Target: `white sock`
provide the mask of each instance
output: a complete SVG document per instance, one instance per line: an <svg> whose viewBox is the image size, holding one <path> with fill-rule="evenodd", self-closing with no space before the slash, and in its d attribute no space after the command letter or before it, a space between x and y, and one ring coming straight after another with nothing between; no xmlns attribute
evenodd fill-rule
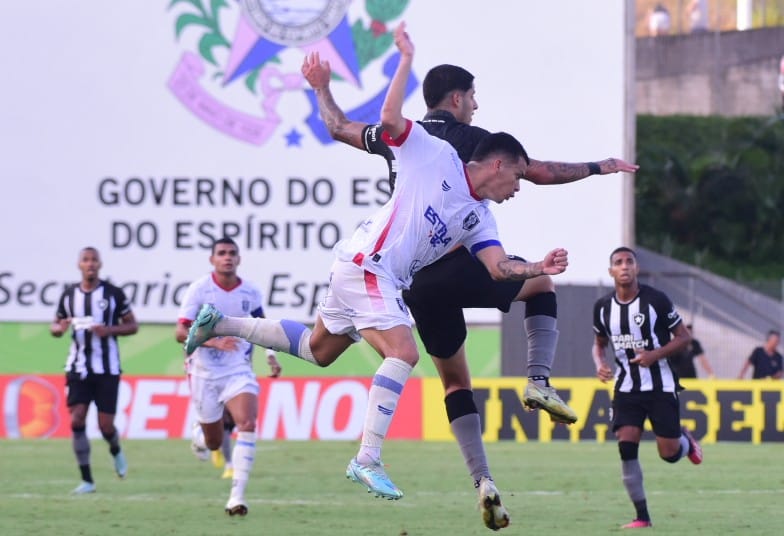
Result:
<svg viewBox="0 0 784 536"><path fill-rule="evenodd" d="M367 464L380 461L381 455L381 448L395 412L403 388L413 368L409 364L396 357L386 357L378 368L369 391L368 404L360 449L356 460L362 464Z"/></svg>
<svg viewBox="0 0 784 536"><path fill-rule="evenodd" d="M221 335L241 337L251 343L278 351L285 352L317 365L319 364L315 359L311 350L309 342L311 331L307 326L290 320L275 320L263 318L226 317L217 323L214 330L217 335Z"/></svg>
<svg viewBox="0 0 784 536"><path fill-rule="evenodd" d="M245 489L255 460L256 442L256 436L255 432L238 432L236 441L232 455L232 460L234 473L232 482L231 497L239 499L244 498Z"/></svg>

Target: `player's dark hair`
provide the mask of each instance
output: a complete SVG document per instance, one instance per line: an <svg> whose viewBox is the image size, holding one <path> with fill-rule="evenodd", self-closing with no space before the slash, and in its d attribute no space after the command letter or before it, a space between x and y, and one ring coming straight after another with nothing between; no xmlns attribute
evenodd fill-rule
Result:
<svg viewBox="0 0 784 536"><path fill-rule="evenodd" d="M780 337L780 331L775 329L771 329L768 331L767 338L769 338L772 336L776 336Z"/></svg>
<svg viewBox="0 0 784 536"><path fill-rule="evenodd" d="M239 248L237 244L233 239L226 237L221 238L217 239L213 242L211 249L211 255L214 255L216 247L220 244L224 244L233 245L239 252Z"/></svg>
<svg viewBox="0 0 784 536"><path fill-rule="evenodd" d="M498 132L489 134L481 139L474 151L470 160L479 162L484 160L493 155L501 155L507 157L512 160L516 160L520 157L524 158L527 164L531 164L528 155L521 143L513 136L504 132Z"/></svg>
<svg viewBox="0 0 784 536"><path fill-rule="evenodd" d="M424 98L427 108L430 109L437 107L446 96L451 92L456 90L465 92L471 89L473 85L474 77L471 73L461 67L447 64L442 64L431 69L426 75L422 84Z"/></svg>
<svg viewBox="0 0 784 536"><path fill-rule="evenodd" d="M79 258L81 258L81 255L86 252L91 252L95 253L100 259L100 254L96 247L91 246L87 246L82 248L79 252Z"/></svg>
<svg viewBox="0 0 784 536"><path fill-rule="evenodd" d="M611 265L612 263L612 259L615 254L622 252L627 252L631 254L635 259L636 260L637 259L636 252L632 249L628 247L624 246L620 246L613 250L609 257L610 263Z"/></svg>

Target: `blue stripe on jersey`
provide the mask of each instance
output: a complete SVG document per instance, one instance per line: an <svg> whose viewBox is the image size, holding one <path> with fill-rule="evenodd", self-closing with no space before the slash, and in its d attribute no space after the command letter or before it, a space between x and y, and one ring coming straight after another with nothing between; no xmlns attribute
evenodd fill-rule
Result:
<svg viewBox="0 0 784 536"><path fill-rule="evenodd" d="M500 240L486 240L473 245L470 250L472 255L476 255L480 251L488 247L495 246L501 246Z"/></svg>
<svg viewBox="0 0 784 536"><path fill-rule="evenodd" d="M402 384L386 376L376 374L373 378L372 384L389 390L399 394L402 392L403 386Z"/></svg>

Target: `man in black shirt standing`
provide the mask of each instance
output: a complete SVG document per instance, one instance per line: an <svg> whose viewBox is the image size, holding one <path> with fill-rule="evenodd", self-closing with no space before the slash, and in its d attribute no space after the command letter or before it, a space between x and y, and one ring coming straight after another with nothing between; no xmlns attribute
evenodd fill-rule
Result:
<svg viewBox="0 0 784 536"><path fill-rule="evenodd" d="M95 248L87 247L79 252L78 267L82 275L81 282L67 287L60 298L55 318L49 328L53 337L61 337L71 326L72 340L65 368L66 375L67 403L70 413L73 438L72 446L80 469L82 481L71 493L78 494L93 493L96 489L90 466L90 443L86 433L86 417L89 404L94 402L98 411L98 425L102 435L108 443L117 475L122 479L127 475L128 464L119 442L119 434L114 424L119 388L121 369L117 336L133 335L139 330L129 302L121 289L99 278L101 263L99 252Z"/></svg>
<svg viewBox="0 0 784 536"><path fill-rule="evenodd" d="M656 438L658 453L663 460L673 464L687 455L691 463L698 464L702 461L702 449L686 428L681 427L678 394L681 387L666 358L685 348L691 338L668 296L656 289L638 282L639 267L634 250L621 246L610 254L609 274L614 280L614 291L598 300L594 306L593 325L595 338L592 351L598 378L603 382L615 379L611 418L621 457L623 482L636 511L635 519L621 528L643 528L653 526L648 512L638 451L645 420L650 420ZM605 361L606 352L611 343L616 368L615 375Z"/></svg>
<svg viewBox="0 0 784 536"><path fill-rule="evenodd" d="M752 379L761 379L765 378L782 379L782 356L777 350L780 340L780 333L776 330L770 330L767 335L766 341L764 345L754 349L752 353L744 364L739 374L739 379L744 379L749 367L753 367Z"/></svg>

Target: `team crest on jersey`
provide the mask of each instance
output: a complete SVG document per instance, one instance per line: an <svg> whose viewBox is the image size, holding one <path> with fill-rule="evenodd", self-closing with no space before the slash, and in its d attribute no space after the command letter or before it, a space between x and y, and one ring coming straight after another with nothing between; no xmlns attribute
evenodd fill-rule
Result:
<svg viewBox="0 0 784 536"><path fill-rule="evenodd" d="M632 319L635 324L639 327L643 325L645 322L645 315L642 313L637 312L633 315Z"/></svg>
<svg viewBox="0 0 784 536"><path fill-rule="evenodd" d="M462 225L463 229L467 231L472 229L479 224L480 220L478 214L473 209L464 219Z"/></svg>
<svg viewBox="0 0 784 536"><path fill-rule="evenodd" d="M168 3L175 16L174 33L185 49L166 85L182 106L212 128L226 135L260 147L273 140L284 141L287 147L301 147L301 140L309 136L324 144L333 143L325 124L320 120L316 96L300 72L303 57L310 52L318 52L322 60L329 61L336 93L348 86L358 95L353 109L346 111L347 117L366 122L376 121L387 89L400 57L393 43L393 30L406 11L410 0L366 0L360 3L349 0L314 0L291 2L276 0L172 0ZM281 97L297 94L309 105L309 113L293 116L293 110L308 109L308 106L282 106L279 101L292 102ZM420 83L412 76L406 88L406 97L412 94Z"/></svg>
<svg viewBox="0 0 784 536"><path fill-rule="evenodd" d="M99 300L97 305L98 309L102 310L102 311L107 309L109 305L107 300L106 299L103 299Z"/></svg>

